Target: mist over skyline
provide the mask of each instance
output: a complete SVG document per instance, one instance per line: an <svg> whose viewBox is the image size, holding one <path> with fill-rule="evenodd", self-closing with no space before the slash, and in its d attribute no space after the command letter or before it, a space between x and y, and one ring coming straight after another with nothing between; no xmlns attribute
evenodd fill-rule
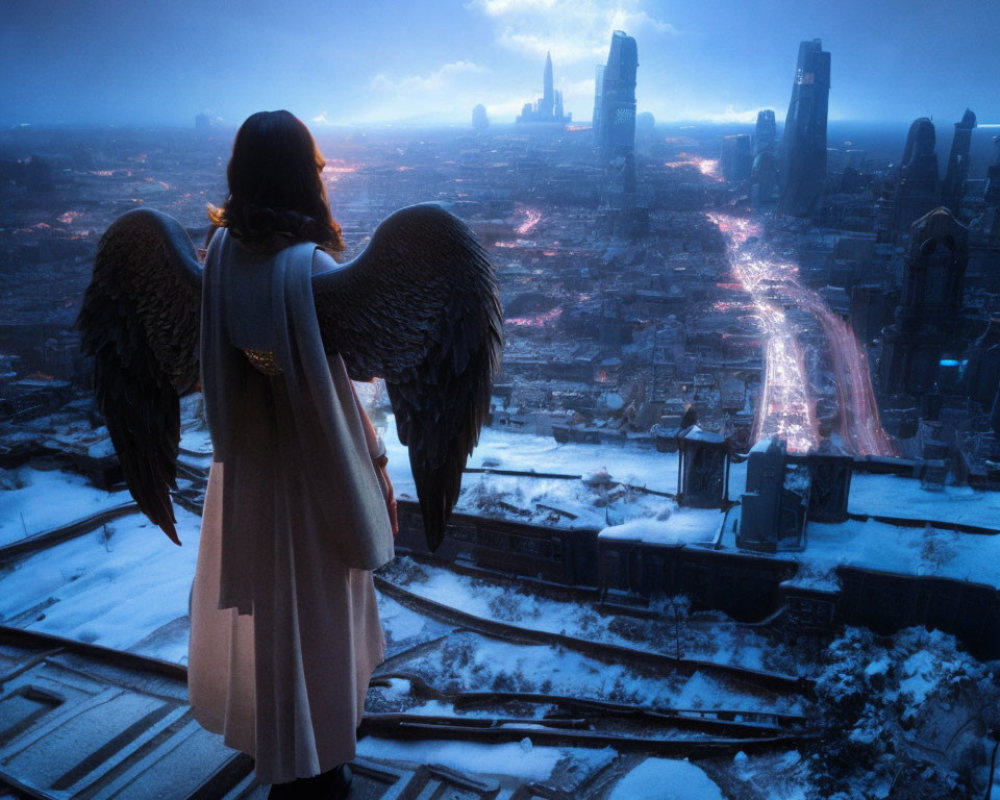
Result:
<svg viewBox="0 0 1000 800"><path fill-rule="evenodd" d="M484 103L493 123L511 123L523 104L540 96L545 52L552 51L556 84L575 120L588 125L592 114L595 66L605 61L612 30L621 29L638 39L638 110L652 112L658 121L752 122L759 108L774 108L780 121L787 109L799 41L819 37L832 56L831 120L908 121L923 115L949 127L969 106L983 125L1000 123L1000 95L996 91L995 31L1000 30L1000 3L984 0L946 5L927 2L778 0L679 3L668 0L431 0L421 4L373 0L367 3L247 0L237 8L218 0L153 3L40 0L6 0L0 32L0 124L164 124L188 126L200 112L234 125L259 109L286 107L312 125L419 124L467 124L475 104Z"/></svg>

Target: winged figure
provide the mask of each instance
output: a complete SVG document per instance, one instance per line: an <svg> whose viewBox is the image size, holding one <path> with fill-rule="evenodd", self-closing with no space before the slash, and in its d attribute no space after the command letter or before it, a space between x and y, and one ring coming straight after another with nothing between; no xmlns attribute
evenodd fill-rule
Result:
<svg viewBox="0 0 1000 800"><path fill-rule="evenodd" d="M492 381L499 367L502 339L502 315L494 273L487 255L466 225L438 205L424 204L398 210L379 225L363 253L338 268L312 275L312 290L324 351L341 355L352 380L384 378L401 442L407 446L429 547L436 550L459 493L463 469L489 411ZM180 434L179 397L199 389L199 352L203 274L193 243L184 228L168 214L142 208L119 217L102 237L78 321L85 351L93 356L97 403L104 416L130 492L147 517L179 545L169 490L175 488Z"/></svg>

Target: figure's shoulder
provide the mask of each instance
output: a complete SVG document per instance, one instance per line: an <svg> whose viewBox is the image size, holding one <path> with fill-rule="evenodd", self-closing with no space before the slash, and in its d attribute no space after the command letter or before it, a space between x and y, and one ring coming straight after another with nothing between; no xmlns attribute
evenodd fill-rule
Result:
<svg viewBox="0 0 1000 800"><path fill-rule="evenodd" d="M339 268L338 264L330 254L318 247L313 252L312 267L312 272L315 274Z"/></svg>

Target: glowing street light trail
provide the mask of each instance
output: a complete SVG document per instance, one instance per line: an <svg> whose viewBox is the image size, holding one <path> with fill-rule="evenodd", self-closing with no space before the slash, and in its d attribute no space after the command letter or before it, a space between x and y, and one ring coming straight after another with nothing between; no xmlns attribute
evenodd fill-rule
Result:
<svg viewBox="0 0 1000 800"><path fill-rule="evenodd" d="M518 210L519 214L524 216L524 221L515 228L516 233L520 236L528 235L538 224L542 218L542 214L540 210L529 207L525 207Z"/></svg>
<svg viewBox="0 0 1000 800"><path fill-rule="evenodd" d="M727 237L729 259L734 276L749 294L767 338L763 389L754 424L754 441L777 435L787 440L790 451L807 451L816 447L820 439L814 401L809 392L809 380L796 328L772 297L779 295L815 317L824 335L831 360L839 408L840 434L848 450L860 455L894 455L894 450L880 423L866 359L849 325L832 312L817 294L800 283L797 265L771 258L761 247L747 246L748 238L760 235L760 226L746 219L711 213L708 217Z"/></svg>

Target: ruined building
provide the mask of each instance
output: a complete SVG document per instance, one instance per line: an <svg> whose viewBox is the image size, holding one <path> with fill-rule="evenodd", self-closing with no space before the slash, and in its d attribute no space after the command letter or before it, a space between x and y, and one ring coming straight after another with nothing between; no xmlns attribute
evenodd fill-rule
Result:
<svg viewBox="0 0 1000 800"><path fill-rule="evenodd" d="M945 207L938 207L912 223L904 262L904 273L900 304L896 309L894 323L885 330L883 348L879 366L879 384L881 392L886 397L903 393L918 397L934 388L943 356L954 355L948 348L958 345L965 274L968 258L967 230Z"/></svg>
<svg viewBox="0 0 1000 800"><path fill-rule="evenodd" d="M519 123L552 123L565 124L571 121L571 116L564 113L562 92L554 90L553 70L551 54L547 53L543 77L543 96L534 103L525 103L522 109L522 113L515 119Z"/></svg>
<svg viewBox="0 0 1000 800"><path fill-rule="evenodd" d="M965 193L965 185L969 170L969 157L972 131L977 125L976 115L967 108L961 121L956 123L954 137L952 142L946 174L942 189L942 204L948 207L956 217L961 218L960 206Z"/></svg>
<svg viewBox="0 0 1000 800"><path fill-rule="evenodd" d="M616 30L613 34L607 63L600 75L600 79L597 89L599 100L595 101L595 110L599 108L599 113L595 114L594 127L597 144L606 160L622 157L634 151L635 137L636 107L635 91L638 62L636 39Z"/></svg>
<svg viewBox="0 0 1000 800"><path fill-rule="evenodd" d="M821 39L800 43L796 73L784 130L781 177L781 193L778 210L782 214L804 217L812 216L821 209L826 175L828 98L830 87L831 63L830 54L822 50Z"/></svg>

